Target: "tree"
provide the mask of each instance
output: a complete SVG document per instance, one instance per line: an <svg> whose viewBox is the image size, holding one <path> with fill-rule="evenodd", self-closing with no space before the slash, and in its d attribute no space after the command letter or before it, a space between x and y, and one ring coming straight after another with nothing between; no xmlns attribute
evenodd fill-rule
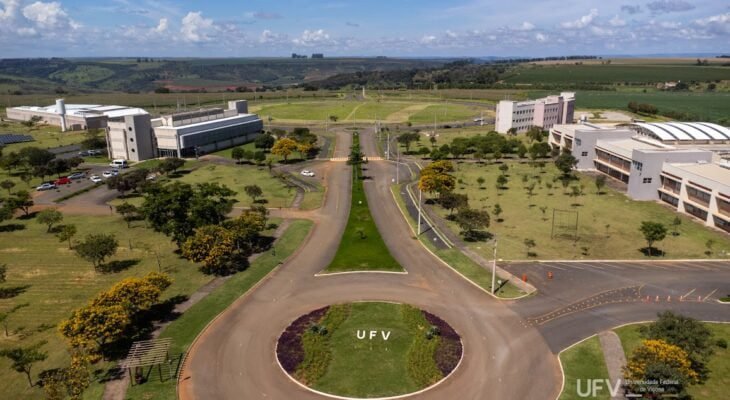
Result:
<svg viewBox="0 0 730 400"><path fill-rule="evenodd" d="M272 135L267 133L268 134L263 134L257 137L254 142L254 146L259 149L269 150L273 147L276 140Z"/></svg>
<svg viewBox="0 0 730 400"><path fill-rule="evenodd" d="M70 250L72 248L72 238L77 234L77 229L75 225L71 224L68 224L61 226L59 231L56 235L60 242L67 242Z"/></svg>
<svg viewBox="0 0 730 400"><path fill-rule="evenodd" d="M335 115L331 115L328 117L330 121L335 122L337 122L338 118L339 117Z"/></svg>
<svg viewBox="0 0 730 400"><path fill-rule="evenodd" d="M496 219L497 222L501 222L504 220L500 218L500 216L503 211L500 205L499 204L495 204L493 208L493 214L495 215Z"/></svg>
<svg viewBox="0 0 730 400"><path fill-rule="evenodd" d="M173 157L169 157L171 158L166 158L159 163L158 167L159 171L163 174L174 173L185 164L185 160L179 158Z"/></svg>
<svg viewBox="0 0 730 400"><path fill-rule="evenodd" d="M294 140L290 138L284 138L276 141L271 150L272 154L280 156L284 158L285 164L288 160L288 156L298 149L298 143Z"/></svg>
<svg viewBox="0 0 730 400"><path fill-rule="evenodd" d="M0 312L0 323L2 323L4 329L4 333L5 337L9 337L9 331L8 318L17 311L30 305L29 303L22 303L15 306L4 312Z"/></svg>
<svg viewBox="0 0 730 400"><path fill-rule="evenodd" d="M441 206L445 209L449 210L449 215L452 215L454 210L463 208L468 207L468 196L464 194L460 194L451 192L445 192L440 194L439 198L439 202Z"/></svg>
<svg viewBox="0 0 730 400"><path fill-rule="evenodd" d="M88 234L84 240L76 245L74 249L79 257L89 262L91 262L96 270L107 258L112 256L116 253L118 246L118 242L115 236L111 234Z"/></svg>
<svg viewBox="0 0 730 400"><path fill-rule="evenodd" d="M300 154L300 158L302 159L306 159L315 147L312 144L304 142L300 142L297 146L297 150Z"/></svg>
<svg viewBox="0 0 730 400"><path fill-rule="evenodd" d="M455 188L456 180L453 176L446 172L439 172L435 170L431 170L426 167L421 172L421 176L419 179L418 186L420 190L429 193L436 193L440 194L446 192L451 192Z"/></svg>
<svg viewBox="0 0 730 400"><path fill-rule="evenodd" d="M653 245L655 242L662 241L666 236L667 232L667 228L661 223L649 221L643 221L640 226L640 230L644 237L647 243L649 256L653 256Z"/></svg>
<svg viewBox="0 0 730 400"><path fill-rule="evenodd" d="M117 283L108 290L100 293L92 300L90 304L97 307L110 307L116 305L120 305L126 310L127 314L131 316L141 311L148 310L159 301L162 292L172 284L171 280L167 275L155 272L151 272L142 278L133 277L125 279Z"/></svg>
<svg viewBox="0 0 730 400"><path fill-rule="evenodd" d="M508 182L508 179L506 175L500 175L497 177L496 184L496 188L502 190L502 189L506 189L506 186Z"/></svg>
<svg viewBox="0 0 730 400"><path fill-rule="evenodd" d="M595 185L597 192L598 195L602 194L602 189L605 187L606 183L606 176L602 174L599 175L595 177Z"/></svg>
<svg viewBox="0 0 730 400"><path fill-rule="evenodd" d="M672 228L672 233L674 236L678 236L679 234L678 230L682 223L682 221L680 217L676 215L671 224Z"/></svg>
<svg viewBox="0 0 730 400"><path fill-rule="evenodd" d="M106 343L115 341L121 338L127 326L131 323L130 316L122 304L116 304L108 306L100 306L90 304L72 312L70 318L59 323L59 330L62 335L67 338L72 346L88 352L95 353L99 351Z"/></svg>
<svg viewBox="0 0 730 400"><path fill-rule="evenodd" d="M524 188L527 190L529 198L530 196L531 198L534 194L534 190L536 186L536 184L537 183L533 182Z"/></svg>
<svg viewBox="0 0 730 400"><path fill-rule="evenodd" d="M658 380L664 389L664 393L681 393L686 386L699 382L699 376L691 367L691 363L686 352L679 347L662 340L649 339L643 341L641 346L635 350L624 368L625 378L633 382L643 382L654 380ZM664 383L668 378L679 378L678 385ZM646 386L637 383L632 386Z"/></svg>
<svg viewBox="0 0 730 400"><path fill-rule="evenodd" d="M420 140L421 135L416 132L407 132L402 134L397 137L397 141L401 144L406 148L406 153L410 153L410 148L412 143Z"/></svg>
<svg viewBox="0 0 730 400"><path fill-rule="evenodd" d="M7 274L7 264L3 264L1 265L0 266L0 283L4 283L6 282Z"/></svg>
<svg viewBox="0 0 730 400"><path fill-rule="evenodd" d="M537 255L531 250L536 246L536 241L530 238L526 238L523 242L526 248L526 251L527 257L533 257Z"/></svg>
<svg viewBox="0 0 730 400"><path fill-rule="evenodd" d="M558 169L562 172L563 176L569 176L579 161L575 157L568 152L564 152L558 156L555 160L555 164Z"/></svg>
<svg viewBox="0 0 730 400"><path fill-rule="evenodd" d="M0 183L0 187L1 187L7 191L9 195L11 194L11 190L15 187L15 183L13 181L9 180L5 180L1 182Z"/></svg>
<svg viewBox="0 0 730 400"><path fill-rule="evenodd" d="M139 208L127 202L125 202L116 207L117 213L121 215L123 219L126 223L129 229L131 222L139 218L140 212Z"/></svg>
<svg viewBox="0 0 730 400"><path fill-rule="evenodd" d="M526 132L526 136L530 142L530 143L535 142L541 142L544 136L541 128L539 127L532 127Z"/></svg>
<svg viewBox="0 0 730 400"><path fill-rule="evenodd" d="M479 240L480 236L480 231L486 229L490 226L490 217L487 211L468 208L461 208L455 216L455 220L457 224L461 229L460 233L464 238L466 240L472 241Z"/></svg>
<svg viewBox="0 0 730 400"><path fill-rule="evenodd" d="M240 163L243 158L245 158L245 150L241 147L234 147L231 152L231 157L237 162L235 163Z"/></svg>
<svg viewBox="0 0 730 400"><path fill-rule="evenodd" d="M18 209L22 210L25 216L28 217L30 214L30 209L34 204L31 196L29 192L25 190L20 190L7 200L6 203L10 210L14 210Z"/></svg>
<svg viewBox="0 0 730 400"><path fill-rule="evenodd" d="M53 225L60 223L63 219L63 214L56 209L46 209L41 211L37 214L36 219L37 223L42 224L47 226L47 233L51 232Z"/></svg>
<svg viewBox="0 0 730 400"><path fill-rule="evenodd" d="M26 376L29 384L32 388L34 385L31 375L31 370L34 363L46 360L48 353L39 349L47 343L43 341L27 347L15 347L0 351L0 356L7 358L12 362L11 367L14 370L19 373L24 373Z"/></svg>
<svg viewBox="0 0 730 400"><path fill-rule="evenodd" d="M18 154L20 158L22 163L28 167L45 167L55 158L55 154L50 152L50 151L34 147L27 147L19 150Z"/></svg>
<svg viewBox="0 0 730 400"><path fill-rule="evenodd" d="M670 311L666 311L658 314L658 319L654 322L640 328L639 331L642 337L646 339L655 339L662 340L669 344L677 346L686 352L691 364L691 368L697 375L699 381L702 382L708 377L708 371L707 364L713 352L712 341L712 333L703 323L694 319L677 314Z"/></svg>
<svg viewBox="0 0 730 400"><path fill-rule="evenodd" d="M253 155L253 159L257 165L261 165L265 160L266 162L266 155L264 151L255 151Z"/></svg>
<svg viewBox="0 0 730 400"><path fill-rule="evenodd" d="M221 226L215 225L208 225L196 229L195 234L186 240L181 249L184 256L192 261L203 263L203 270L207 273L212 273L222 275L228 274L232 271L230 262L236 249L234 236L231 231Z"/></svg>
<svg viewBox="0 0 730 400"><path fill-rule="evenodd" d="M258 197L264 196L263 195L263 190L257 185L248 185L244 187L244 189L245 193L251 198L253 203L256 203Z"/></svg>
<svg viewBox="0 0 730 400"><path fill-rule="evenodd" d="M528 151L528 150L524 144L525 143L520 143L518 146L517 150L517 154L520 159L524 158Z"/></svg>
<svg viewBox="0 0 730 400"><path fill-rule="evenodd" d="M499 169L501 173L501 175L506 175L509 169L509 166L506 164L501 164L499 167Z"/></svg>

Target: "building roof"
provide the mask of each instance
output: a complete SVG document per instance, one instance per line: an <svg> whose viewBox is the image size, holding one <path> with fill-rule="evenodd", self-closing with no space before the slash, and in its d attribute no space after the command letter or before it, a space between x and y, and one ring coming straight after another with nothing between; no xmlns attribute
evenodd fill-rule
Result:
<svg viewBox="0 0 730 400"><path fill-rule="evenodd" d="M730 139L730 129L724 127L716 124L704 122L678 122L656 123L648 123L638 122L629 125L634 126L654 137L662 141L679 141L686 142L716 140L724 141Z"/></svg>
<svg viewBox="0 0 730 400"><path fill-rule="evenodd" d="M656 143L646 140L640 140L637 138L608 138L596 140L596 148L606 150L630 160L632 157L633 150L637 149L648 150L665 150L672 149L657 142Z"/></svg>
<svg viewBox="0 0 730 400"><path fill-rule="evenodd" d="M710 180L721 184L727 187L730 187L730 169L715 163L699 163L685 164L674 163L669 164L677 170Z"/></svg>
<svg viewBox="0 0 730 400"><path fill-rule="evenodd" d="M104 115L110 118L121 117L131 115L148 114L144 109L138 108L114 105L102 105L80 104L65 104L66 114L68 116L86 117ZM54 104L52 105L43 107L35 106L27 106L15 107L15 109L50 114L59 114L58 107Z"/></svg>

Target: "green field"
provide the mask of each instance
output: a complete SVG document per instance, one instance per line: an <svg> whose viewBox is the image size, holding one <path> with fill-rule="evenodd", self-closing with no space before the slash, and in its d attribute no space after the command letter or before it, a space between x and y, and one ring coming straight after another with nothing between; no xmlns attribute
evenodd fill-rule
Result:
<svg viewBox="0 0 730 400"><path fill-rule="evenodd" d="M32 128L26 127L17 122L8 121L4 121L0 123L0 133L11 133L31 136L36 140L32 142L28 142L12 144L3 147L3 152L7 153L19 150L26 147L36 147L46 149L79 143L85 139L85 131L81 131L61 132L59 127L47 125L38 125Z"/></svg>
<svg viewBox="0 0 730 400"><path fill-rule="evenodd" d="M361 398L371 398L401 395L413 392L433 384L443 377L436 365L434 354L441 338L437 336L426 340L425 334L429 324L421 311L408 305L388 303L366 302L331 307L320 324L332 328L325 336L307 330L302 336L305 358L296 373L297 377L313 377L314 381L306 383L314 389L334 395ZM357 332L366 332L377 331L377 336L371 339L369 335L358 339ZM386 340L383 336L385 332L389 333ZM329 320L337 317L337 322Z"/></svg>
<svg viewBox="0 0 730 400"><path fill-rule="evenodd" d="M115 283L127 277L140 277L149 272L158 270L155 252L159 254L163 271L172 277L173 285L165 291L164 297L169 298L179 295L188 295L211 279L198 270L197 265L174 254L175 246L166 236L145 228L143 223L134 223L131 229L118 217L98 217L64 216L64 223L75 224L78 230L77 240L90 233L115 233L120 245L117 255L110 260L127 262L132 265L127 269L114 273L96 273L90 263L79 258L52 234L46 232L46 227L33 220L16 220L5 222L1 226L17 224L24 228L13 232L0 232L0 264L8 264L7 282L3 287L26 287L18 297L0 300L0 310L7 310L15 305L28 302L30 306L9 317L9 330L16 333L7 338L0 334L0 347L33 344L45 339L49 342L42 348L49 353L48 359L32 368L34 377L44 369L60 367L69 360L65 342L57 332L56 325L95 294L110 287ZM30 390L24 376L11 370L7 359L1 358L0 363L0 378L3 382L3 396L14 399L36 399L42 397L42 391L37 387Z"/></svg>
<svg viewBox="0 0 730 400"><path fill-rule="evenodd" d="M583 195L574 198L565 193L560 181L553 181L560 174L548 159L544 173L526 164L509 162L507 190L497 190L495 183L500 172L497 164L458 163L455 173L458 182L456 192L468 194L470 207L488 210L492 216L489 231L495 234L499 242L499 257L507 260L526 259L527 255L523 241L528 238L536 241L537 246L533 249L539 259L637 259L646 258L639 250L647 245L638 229L641 221L649 220L661 222L668 226L678 215L682 222L677 237L670 235L655 246L666 252L665 259L705 258L705 243L711 238L716 244L713 257L728 257L723 252L730 253L730 237L711 230L687 216L679 214L655 202L640 202L631 200L624 194L604 187L604 194L598 195L592 178L579 173L580 180L570 185L583 185ZM551 239L553 209L566 210L578 213L578 241L560 237ZM492 257L491 246L478 242L471 244L472 248L488 259ZM495 204L499 204L503 211L501 216L502 222L497 222L492 210ZM449 212L435 205L433 209L445 218ZM533 197L529 196L525 187L535 182ZM483 177L486 182L479 188L477 177ZM452 222L448 222L456 232L460 229ZM523 182L523 176L527 176L527 183ZM540 210L545 206L545 214ZM583 247L588 248L584 255ZM567 193L572 191L569 186Z"/></svg>
<svg viewBox="0 0 730 400"><path fill-rule="evenodd" d="M622 64L612 64L608 65L592 64L575 65L571 64L537 65L525 65L515 68L504 80L510 83L533 84L564 84L568 85L588 83L595 84L620 84L625 82L634 83L652 83L672 81L701 81L730 80L730 68L719 66L694 66L689 62L685 65L673 63L663 65L659 59L656 64L641 63L632 65Z"/></svg>
<svg viewBox="0 0 730 400"><path fill-rule="evenodd" d="M255 285L298 249L308 235L312 225L311 221L294 220L279 240L275 243L273 251L267 251L252 262L248 269L235 275L214 291L192 307L163 330L161 337L172 337L171 354L176 355L186 352L199 333L206 327L208 323L231 304ZM151 380L142 385L131 386L128 391L127 398L136 399L177 400L176 387L177 380L168 380L161 382L156 374L150 374ZM98 398L88 395L86 399Z"/></svg>
<svg viewBox="0 0 730 400"><path fill-rule="evenodd" d="M326 269L328 273L352 271L382 271L403 272L402 268L390 253L381 236L370 212L364 188L364 183L361 178L362 172L359 166L353 166L352 196L350 210L347 224L337 251L333 260Z"/></svg>
<svg viewBox="0 0 730 400"><path fill-rule="evenodd" d="M586 379L608 379L608 372L598 336L594 336L586 340L561 353L560 358L564 372L564 388L559 400L577 400L582 398L577 391L577 379L582 380L581 385L581 390L586 391ZM591 397L591 399L606 400L610 398L607 389L597 393L598 397Z"/></svg>
<svg viewBox="0 0 730 400"><path fill-rule="evenodd" d="M470 121L475 118L480 116L483 111L486 114L488 110L484 107L468 106L460 104L455 104L445 103L432 105L410 116L409 121L414 124L433 124L434 120L438 123L458 121Z"/></svg>

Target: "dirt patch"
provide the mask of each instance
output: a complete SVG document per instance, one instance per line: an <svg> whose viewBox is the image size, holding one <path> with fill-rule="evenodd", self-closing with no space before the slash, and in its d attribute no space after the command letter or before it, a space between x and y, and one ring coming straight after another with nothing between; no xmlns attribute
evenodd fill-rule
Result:
<svg viewBox="0 0 730 400"><path fill-rule="evenodd" d="M423 110L432 105L433 104L428 103L420 104L412 105L398 111L387 116L386 121L391 122L407 122L411 115Z"/></svg>

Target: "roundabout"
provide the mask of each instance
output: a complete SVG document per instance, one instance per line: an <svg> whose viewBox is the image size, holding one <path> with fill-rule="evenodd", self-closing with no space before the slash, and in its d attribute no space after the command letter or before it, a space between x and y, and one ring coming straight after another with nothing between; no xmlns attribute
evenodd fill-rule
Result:
<svg viewBox="0 0 730 400"><path fill-rule="evenodd" d="M460 336L447 322L435 315L407 304L384 302L357 302L332 305L312 311L294 320L283 332L277 341L276 352L278 364L294 381L316 393L339 398L391 398L423 392L445 380L460 364L462 357L462 344Z"/></svg>

